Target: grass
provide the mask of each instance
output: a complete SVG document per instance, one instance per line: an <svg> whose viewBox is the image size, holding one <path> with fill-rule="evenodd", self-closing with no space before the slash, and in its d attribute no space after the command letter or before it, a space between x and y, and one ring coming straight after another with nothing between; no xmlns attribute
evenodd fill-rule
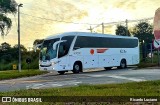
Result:
<svg viewBox="0 0 160 105"><path fill-rule="evenodd" d="M55 88L47 89L40 89L36 90L34 89L24 90L9 92L0 92L0 96L160 96L160 80L156 80L158 81L152 81L138 82L118 84L112 84L94 85L86 85L82 84L82 85L75 87Z"/></svg>
<svg viewBox="0 0 160 105"><path fill-rule="evenodd" d="M143 62L141 62L136 66L139 68L154 67L159 65L156 63Z"/></svg>
<svg viewBox="0 0 160 105"><path fill-rule="evenodd" d="M157 81L153 81L137 82L118 84L112 84L94 85L87 85L83 84L79 86L73 87L58 88L42 89L35 90L35 89L24 90L8 92L0 92L0 96L19 96L19 97L23 96L23 97L27 96L31 97L48 96L72 96L71 98L69 97L61 97L57 98L57 99L62 100L68 98L68 100L73 100L71 101L77 100L77 96L127 96L128 100L131 98L129 97L139 96L139 97L141 96L142 98L146 96L160 96L160 80L155 80ZM22 103L22 105L29 105L27 104L36 105L49 105L47 104L54 105L95 105L106 105L106 103L100 102L87 102L81 103L82 99L80 97L78 100L80 100L80 102L63 102L55 102L56 100L56 97L55 99L50 97L46 98L48 99L50 98L53 103L46 102L40 103ZM134 104L131 102L123 102L123 105L132 105ZM122 105L117 102L109 104L110 105ZM13 103L10 105L15 105L18 103ZM123 97L119 97L119 99L123 99ZM147 104L142 104L141 102L141 105L149 105ZM88 100L89 97L87 97ZM43 97L42 98L43 100Z"/></svg>
<svg viewBox="0 0 160 105"><path fill-rule="evenodd" d="M35 70L29 69L31 70L21 70L21 72L17 71L19 70L14 70L0 71L0 80L8 79L12 79L16 78L25 77L33 76L43 74L48 72L46 71Z"/></svg>
<svg viewBox="0 0 160 105"><path fill-rule="evenodd" d="M9 104L10 105L52 105L105 105L109 103L109 105L134 105L134 103L135 102L122 102L120 103L116 101L116 102L113 101L112 103L106 102L107 101L103 102L96 101L98 102L91 102L97 100L106 100L104 99L108 97L99 97L100 96L121 96L115 99L113 98L115 97L111 97L115 100L125 100L129 101L130 97L132 97L132 98L137 96L142 98L148 96L152 97L150 96L159 97L160 95L160 80L156 80L156 81L134 82L130 83L117 84L113 84L93 85L87 85L83 84L79 86L73 87L56 88L44 89L35 89L23 90L8 92L0 92L0 96L4 96L19 97L40 97L40 95L43 101L43 99L47 100L47 102L37 103L9 103ZM137 105L151 105L151 101L149 104L148 104L140 102L139 104L135 103ZM98 99L95 97L88 97L91 96L98 96ZM76 96L89 96L87 97L78 97ZM87 102L86 99L89 100L93 100L90 102ZM52 97L42 97L44 96L54 96ZM160 104L160 103L156 103L155 105L156 105ZM65 102L59 102L63 100ZM72 100L70 101L68 103L68 100ZM154 105L154 101L152 104L153 105ZM8 105L8 104L3 104L4 105ZM57 96L61 96L61 97L57 97ZM67 97L69 96L71 96L72 97ZM66 96L66 97L62 97L64 96ZM49 99L50 101L50 102L48 101ZM127 96L129 97L124 97ZM58 102L56 101L59 100ZM74 101L76 102L71 102Z"/></svg>
<svg viewBox="0 0 160 105"><path fill-rule="evenodd" d="M139 55L141 55L140 58L140 62L141 63L137 64L137 68L141 68L152 67L158 66L158 58L157 54L154 54L153 58L153 62L150 61L152 61L151 58L147 57L146 57L145 61L142 57L142 54Z"/></svg>

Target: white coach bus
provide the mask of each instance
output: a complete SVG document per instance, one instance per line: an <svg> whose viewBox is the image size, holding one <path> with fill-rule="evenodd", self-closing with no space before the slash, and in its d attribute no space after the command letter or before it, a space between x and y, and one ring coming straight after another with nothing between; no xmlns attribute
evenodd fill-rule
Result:
<svg viewBox="0 0 160 105"><path fill-rule="evenodd" d="M40 51L39 68L41 70L54 70L58 72L59 74L63 74L68 71L70 70L74 73L84 72L83 71L84 69L93 68L99 68L103 67L106 69L111 69L111 67L126 68L128 64L129 65L134 65L139 63L139 49L138 38L132 37L118 36L114 35L102 34L95 33L81 32L69 32L60 34L52 36L51 36L45 39L44 40L40 47Z"/></svg>

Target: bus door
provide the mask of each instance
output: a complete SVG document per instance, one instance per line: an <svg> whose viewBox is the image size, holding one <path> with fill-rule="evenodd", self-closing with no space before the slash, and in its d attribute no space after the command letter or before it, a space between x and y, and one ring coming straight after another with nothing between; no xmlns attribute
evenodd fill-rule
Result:
<svg viewBox="0 0 160 105"><path fill-rule="evenodd" d="M67 69L68 61L68 56L66 56L66 45L65 47L64 43L61 43L59 46L58 56L59 62L59 69L62 70L66 70Z"/></svg>
<svg viewBox="0 0 160 105"><path fill-rule="evenodd" d="M69 58L68 54L70 49L71 44L74 38L74 36L65 36L60 39L62 40L67 40L64 42L60 43L59 47L58 56L60 63L59 61L59 65L60 69L64 70L68 70L70 66Z"/></svg>

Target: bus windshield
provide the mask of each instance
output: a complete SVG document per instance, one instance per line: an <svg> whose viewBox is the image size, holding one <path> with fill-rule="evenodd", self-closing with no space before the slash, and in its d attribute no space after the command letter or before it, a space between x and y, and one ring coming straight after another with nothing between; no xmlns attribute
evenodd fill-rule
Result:
<svg viewBox="0 0 160 105"><path fill-rule="evenodd" d="M40 60L44 61L49 60L50 60L57 57L57 47L54 51L53 49L53 45L55 42L61 40L58 38L55 39L45 40L42 45L41 47L40 54Z"/></svg>

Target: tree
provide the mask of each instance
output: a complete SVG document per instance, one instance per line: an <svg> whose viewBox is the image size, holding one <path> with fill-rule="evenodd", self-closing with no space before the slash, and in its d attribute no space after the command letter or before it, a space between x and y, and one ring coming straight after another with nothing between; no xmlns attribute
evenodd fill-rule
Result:
<svg viewBox="0 0 160 105"><path fill-rule="evenodd" d="M41 44L44 40L45 39L36 39L33 43L33 45Z"/></svg>
<svg viewBox="0 0 160 105"><path fill-rule="evenodd" d="M11 47L11 45L5 42L1 44L1 49L2 51L6 51L10 49Z"/></svg>
<svg viewBox="0 0 160 105"><path fill-rule="evenodd" d="M25 45L20 45L20 48L22 52L27 52L27 49L23 46ZM18 49L18 44L17 44L13 46L14 49Z"/></svg>
<svg viewBox="0 0 160 105"><path fill-rule="evenodd" d="M2 36L4 36L6 32L6 34L7 34L9 30L11 27L12 23L11 19L2 14L0 14L0 31ZM4 31L6 27L6 31L5 33Z"/></svg>
<svg viewBox="0 0 160 105"><path fill-rule="evenodd" d="M15 0L0 0L0 30L1 36L3 36L7 34L8 34L8 32L12 25L12 22L10 18L8 17L7 16L8 13L13 13L14 15L17 11L17 7L16 9L17 5L17 4Z"/></svg>
<svg viewBox="0 0 160 105"><path fill-rule="evenodd" d="M126 36L130 36L130 34L129 29L128 31L126 27L121 25L117 25L117 27L115 31L116 31L116 35Z"/></svg>
<svg viewBox="0 0 160 105"><path fill-rule="evenodd" d="M151 43L153 38L154 38L154 35L152 34L153 30L153 26L146 22L139 22L133 29L132 34L136 37L138 37L140 42L143 43L143 42L146 43Z"/></svg>

